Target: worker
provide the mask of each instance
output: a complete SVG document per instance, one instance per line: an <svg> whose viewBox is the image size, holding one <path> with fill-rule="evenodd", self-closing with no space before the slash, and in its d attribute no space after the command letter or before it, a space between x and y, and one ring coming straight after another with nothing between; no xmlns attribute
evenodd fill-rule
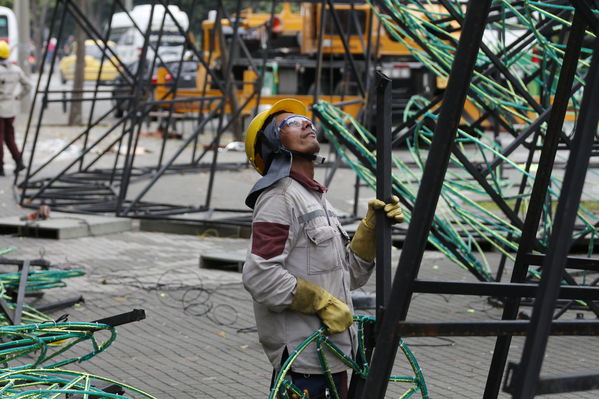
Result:
<svg viewBox="0 0 599 399"><path fill-rule="evenodd" d="M299 100L284 99L277 102L269 109L258 114L251 122L246 133L246 153L251 164L262 176L253 187L244 202L253 210L251 243L243 269L243 284L252 296L259 339L273 367L273 378L291 353L313 332L324 326L330 340L346 354L353 356L357 348L356 328L352 324L353 310L350 291L365 285L374 267L375 249L375 210L382 208L393 222L403 222L403 216L397 196L387 204L379 200L370 200L366 216L360 223L351 242L340 223L332 206L324 197L328 189L314 180L315 163L324 161L318 154L320 147L313 122L307 116L307 109ZM334 388L329 386L314 348L308 348L295 360L288 375L300 390L308 392L310 398L324 398ZM347 397L347 365L329 352L327 359L340 398Z"/></svg>
<svg viewBox="0 0 599 399"><path fill-rule="evenodd" d="M30 93L32 86L23 71L18 66L13 64L8 61L10 54L10 47L6 41L0 40L0 176L5 176L3 155L4 157L3 143L5 143L16 163L15 173L25 168L22 160L22 156L15 142L15 136L13 123L17 113L17 109L20 100ZM18 84L22 85L19 93L15 94Z"/></svg>

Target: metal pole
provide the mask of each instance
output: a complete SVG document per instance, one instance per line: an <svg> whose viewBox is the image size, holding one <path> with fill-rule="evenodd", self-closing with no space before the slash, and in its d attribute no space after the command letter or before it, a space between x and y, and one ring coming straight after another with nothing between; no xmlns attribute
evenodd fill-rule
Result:
<svg viewBox="0 0 599 399"><path fill-rule="evenodd" d="M384 398L389 378L394 362L400 338L399 333L398 322L406 317L412 293L412 283L416 278L434 216L448 164L454 137L460 120L478 52L492 0L469 0L464 25L444 97L450 100L443 103L418 193L412 218L395 276L388 307L385 312L377 338L377 344L364 392L363 398Z"/></svg>
<svg viewBox="0 0 599 399"><path fill-rule="evenodd" d="M23 306L24 304L25 293L28 281L28 277L30 266L30 260L25 260L21 269L16 304L15 308L13 324L18 325L21 323Z"/></svg>
<svg viewBox="0 0 599 399"><path fill-rule="evenodd" d="M392 193L391 168L392 161L391 152L391 80L378 70L376 74L377 100L377 155L376 184L376 198L387 203L391 200ZM385 216L385 212L382 210L376 213L376 318L381 320L388 301L391 285L391 224L389 219Z"/></svg>
<svg viewBox="0 0 599 399"><path fill-rule="evenodd" d="M392 167L391 153L391 80L378 70L376 74L377 110L376 177L376 198L385 202L389 202L392 194L391 165ZM388 301L391 285L391 222L385 215L385 211L381 210L376 213L376 314L377 320L381 320ZM365 380L354 375L350 385L350 399L359 398L364 394ZM370 358L375 342L371 339L377 330L367 329L365 342L367 358Z"/></svg>
<svg viewBox="0 0 599 399"><path fill-rule="evenodd" d="M526 340L520 364L513 375L514 381L513 397L525 399L534 397L548 338L547 327L551 324L570 244L572 240L572 234L591 154L599 116L595 111L599 105L599 41L595 39L593 49L593 56L589 70L588 80L584 92L581 109L570 156L568 160L561 193L557 207L554 226L547 255L543 264L543 273L534 307L528 336Z"/></svg>

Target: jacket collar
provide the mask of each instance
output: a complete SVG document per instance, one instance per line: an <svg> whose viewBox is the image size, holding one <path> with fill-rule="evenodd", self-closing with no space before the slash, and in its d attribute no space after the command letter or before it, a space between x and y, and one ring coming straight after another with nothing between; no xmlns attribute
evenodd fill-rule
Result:
<svg viewBox="0 0 599 399"><path fill-rule="evenodd" d="M328 188L318 183L318 182L292 170L291 169L289 176L301 184L308 189L321 193L326 193L328 190Z"/></svg>

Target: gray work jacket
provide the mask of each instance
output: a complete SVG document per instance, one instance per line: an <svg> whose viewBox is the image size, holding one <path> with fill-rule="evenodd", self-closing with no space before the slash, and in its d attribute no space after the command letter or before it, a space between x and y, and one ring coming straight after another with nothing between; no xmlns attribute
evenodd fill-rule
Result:
<svg viewBox="0 0 599 399"><path fill-rule="evenodd" d="M18 101L20 100L30 93L32 87L28 79L20 67L7 61L0 61L0 118L10 118L15 117L18 111ZM21 86L21 90L17 93L16 93L19 83Z"/></svg>
<svg viewBox="0 0 599 399"><path fill-rule="evenodd" d="M274 184L260 195L254 207L251 243L243 270L243 283L254 299L254 309L259 338L266 354L275 369L279 369L285 347L290 355L309 335L323 325L317 315L300 313L289 309L295 290L297 277L319 285L347 304L353 312L350 290L358 288L366 283L373 269L374 263L366 261L353 253L348 247L349 239L324 194L297 181L291 177L286 177ZM313 374L323 373L313 344L297 358L292 367L295 372ZM344 332L329 337L345 354L353 356L357 347L356 330L354 326ZM330 353L326 355L332 373L348 370L347 366Z"/></svg>

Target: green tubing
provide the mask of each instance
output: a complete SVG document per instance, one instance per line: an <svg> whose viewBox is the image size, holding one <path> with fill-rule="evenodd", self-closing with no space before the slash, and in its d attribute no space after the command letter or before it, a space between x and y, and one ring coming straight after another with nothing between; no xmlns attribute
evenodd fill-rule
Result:
<svg viewBox="0 0 599 399"><path fill-rule="evenodd" d="M92 394L94 398L133 399L127 393L135 393L137 398L156 399L152 395L126 384L110 379L86 373L59 369L31 369L27 370L0 370L0 394L5 398L49 399L67 395L81 395L85 398ZM92 386L99 381L119 386L128 392L124 395L110 394Z"/></svg>
<svg viewBox="0 0 599 399"><path fill-rule="evenodd" d="M75 395L81 395L85 398L91 395L96 398L113 398L124 399L132 397L107 393L93 386L98 380L119 386L129 392L136 394L136 398L142 397L152 399L154 397L134 387L110 379L81 372L66 370L58 368L67 364L85 361L107 349L117 336L115 328L104 324L94 323L48 323L0 327L0 397L5 398L17 398L46 399ZM64 353L76 345L86 341L91 342L91 349L86 353L64 359ZM95 338L94 333L107 330L110 334L100 342ZM10 367L12 362L18 359L22 364L24 357L28 363ZM62 360L54 361L59 355Z"/></svg>
<svg viewBox="0 0 599 399"><path fill-rule="evenodd" d="M376 138L350 116L344 113L330 104L321 101L314 107L322 118L325 133L337 151L346 161L362 180L374 189L376 182L374 175L376 167L376 156L367 148L374 148ZM475 270L478 275L485 276L486 281L492 281L493 278L487 266L473 255L471 248L467 243L477 241L471 232L458 229L459 226L451 221L458 216L452 213L436 214L432 225L438 234L444 237L452 244L450 248L442 244L436 236L430 235L428 241L455 262L470 270ZM393 157L395 167L399 169L399 173L395 173L392 180L394 193L408 202L413 204L416 198L418 175L403 162ZM459 208L458 200L462 197L447 182L444 186L443 200L449 208ZM412 156L421 170L423 166L421 150L415 146L411 148ZM494 223L506 222L490 212L486 210L486 220L493 220ZM359 137L350 133L344 122L360 133ZM404 215L407 222L411 219L411 213L409 209L404 209ZM499 247L504 244L500 241L491 240L492 244ZM356 158L358 155L367 161L367 165ZM467 260L466 264L458 260L461 256ZM509 224L504 227L509 230L514 230ZM425 136L422 141L429 141Z"/></svg>
<svg viewBox="0 0 599 399"><path fill-rule="evenodd" d="M11 252L17 248L13 246L11 246L6 248L0 249L0 255L4 255L10 252Z"/></svg>
<svg viewBox="0 0 599 399"><path fill-rule="evenodd" d="M481 115L492 109L506 125L522 125L515 131L521 131L540 115L538 108L533 108L515 86L525 87L525 76L535 77L526 84L539 86L543 90L540 104L549 104L554 93L565 50L557 35L542 34L537 27L543 22L552 22L567 29L571 25L557 13L573 8L527 0L517 3L506 0L496 0L494 4L495 14L501 16L489 22L485 34L487 47L510 69L514 82L487 71L494 67L489 56L480 50L478 56L468 99ZM452 154L433 224L429 242L454 262L472 272L481 280L494 281L481 242L513 260L521 232L498 207L490 208L480 204L492 202L489 193L466 170ZM416 60L437 77L447 78L457 49L456 23L444 5L416 0L383 0L391 15L384 14L369 2L381 24L394 39L405 46ZM522 215L531 194L536 170L528 170L513 156L504 156L501 144L482 129L470 126L457 132L455 143L470 160L476 160L481 170L487 170L496 159L502 162L501 167L486 175L487 182L498 197L503 198L511 209L516 199L523 204L515 214ZM364 182L374 189L376 182L375 138L353 118L327 103L321 102L313 106L323 121L324 131L338 153ZM440 106L420 116L415 122L406 144L414 166L394 157L393 191L404 201L406 221L410 221L419 181L434 133L433 128ZM538 240L541 245L547 245L552 226L552 207L557 201L561 187L561 177L552 176L548 197L539 228ZM573 238L585 235L590 239L587 253L591 255L599 221L598 214L581 205L576 220L583 227L574 233ZM404 121L426 106L430 101L419 94L408 99L404 114ZM589 65L591 52L583 51L579 60L575 80L583 84ZM582 89L572 95L569 111L577 116ZM528 35L526 46L515 49L509 43L522 35ZM450 1L450 7L464 16L464 2ZM522 195L514 194L524 178L527 182ZM596 195L585 192L585 198L599 203ZM590 170L588 181L598 172ZM542 123L541 132L547 129L547 123ZM589 38L595 37L588 31Z"/></svg>
<svg viewBox="0 0 599 399"><path fill-rule="evenodd" d="M300 398L306 397L301 390L290 381L287 376L294 362L301 353L308 348L314 346L322 369L322 374L326 377L333 399L339 399L339 395L334 384L331 372L328 365L327 356L334 356L342 361L357 375L363 378L368 376L369 369L364 342L364 325L368 323L374 323L375 319L370 316L354 316L354 321L357 326L358 337L357 362L345 354L326 336L324 326L312 334L294 350L282 366L276 377L275 382L268 399L275 399L279 395L284 398L289 398L289 390ZM400 340L400 347L414 373L414 377L406 376L391 376L388 380L392 382L412 384L400 398L408 398L419 391L423 399L428 399L428 392L422 371L415 357L404 342Z"/></svg>
<svg viewBox="0 0 599 399"><path fill-rule="evenodd" d="M79 277L85 274L85 272L80 270L33 270L28 273L26 290L39 290L66 286L66 284L63 280L67 278ZM14 273L8 273L0 274L0 282L3 283L6 289L17 289L20 283L21 273L16 272Z"/></svg>
<svg viewBox="0 0 599 399"><path fill-rule="evenodd" d="M67 364L85 361L102 352L111 345L116 338L116 329L107 325L94 323L46 323L42 324L34 324L0 327L0 362L3 368L18 370L36 368L41 366L53 368L60 367ZM84 354L54 362L52 361L63 354L74 346L85 341L91 341L91 350ZM12 362L31 354L35 354L35 360L28 364L10 367ZM109 331L110 335L101 342L97 342L94 335L97 331Z"/></svg>

